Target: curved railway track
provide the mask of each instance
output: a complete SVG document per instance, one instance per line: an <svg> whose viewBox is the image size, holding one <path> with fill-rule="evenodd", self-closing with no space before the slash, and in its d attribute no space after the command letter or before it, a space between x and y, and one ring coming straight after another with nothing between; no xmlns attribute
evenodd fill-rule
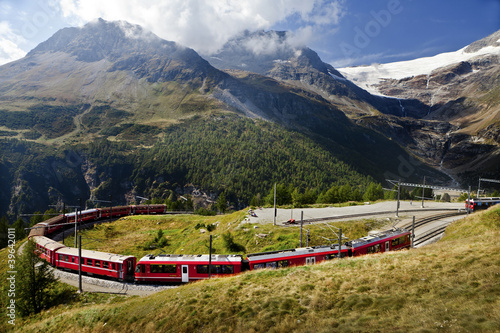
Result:
<svg viewBox="0 0 500 333"><path fill-rule="evenodd" d="M413 242L413 246L417 246L422 244L427 241L442 234L445 230L448 225L453 222L447 222L446 224L438 226L427 231L417 237L414 238ZM451 217L453 217L466 214L466 212L455 212L451 213L447 213L439 214L431 216L415 221L414 227L415 229L436 221ZM413 222L408 224L402 226L402 227L411 230L413 227Z"/></svg>

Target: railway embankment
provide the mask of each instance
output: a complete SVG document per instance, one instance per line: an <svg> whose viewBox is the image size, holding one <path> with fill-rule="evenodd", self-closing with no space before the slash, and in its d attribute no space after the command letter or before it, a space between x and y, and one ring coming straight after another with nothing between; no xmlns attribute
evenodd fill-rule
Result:
<svg viewBox="0 0 500 333"><path fill-rule="evenodd" d="M13 330L27 332L43 331L58 332L150 332L157 331L180 332L237 332L241 331L268 332L311 332L354 331L372 332L390 329L395 332L457 332L461 331L496 332L500 330L500 243L500 207L495 207L487 211L476 213L455 222L446 229L445 236L439 242L413 250L344 259L316 265L245 273L234 277L208 280L156 293L147 297L125 297L108 294L92 295L92 302L69 302L32 317L19 320Z"/></svg>

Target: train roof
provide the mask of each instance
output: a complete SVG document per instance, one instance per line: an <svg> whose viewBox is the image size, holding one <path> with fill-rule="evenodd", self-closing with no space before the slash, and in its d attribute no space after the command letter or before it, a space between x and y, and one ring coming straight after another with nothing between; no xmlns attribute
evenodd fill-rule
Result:
<svg viewBox="0 0 500 333"><path fill-rule="evenodd" d="M405 235L410 233L410 232L404 229L395 229L393 230L389 230L381 232L376 234L370 235L357 239L351 241L350 244L351 243L353 247L359 247L364 245L395 238Z"/></svg>
<svg viewBox="0 0 500 333"><path fill-rule="evenodd" d="M32 236L31 239L37 244L47 249L52 251L66 247L66 246L47 237L43 236Z"/></svg>
<svg viewBox="0 0 500 333"><path fill-rule="evenodd" d="M471 198L470 201L473 202L495 202L499 201L500 203L500 197L481 197L477 198ZM466 199L466 203L467 201L469 199Z"/></svg>
<svg viewBox="0 0 500 333"><path fill-rule="evenodd" d="M82 254L81 252L82 257L93 259L106 261L113 262L117 262L121 263L127 259L134 258L134 256L128 255L124 255L108 253L96 251L82 249ZM57 255L58 254L77 256L79 255L78 248L67 247L61 249L57 251Z"/></svg>
<svg viewBox="0 0 500 333"><path fill-rule="evenodd" d="M98 209L92 208L94 209L89 209L81 211L80 214L86 214L100 211ZM76 213L74 212L70 213L65 214L66 217L75 217Z"/></svg>
<svg viewBox="0 0 500 333"><path fill-rule="evenodd" d="M209 261L209 255L205 254L194 255L172 254L167 254L153 255L149 254L140 259L138 263L163 263L190 262L201 262L205 263ZM233 254L229 255L213 254L211 259L213 264L219 264L223 262L234 264L241 263L242 257L241 255L235 255Z"/></svg>
<svg viewBox="0 0 500 333"><path fill-rule="evenodd" d="M317 254L327 252L332 252L338 251L338 245L329 245L331 246L326 246L308 247L291 249L267 252L248 254L246 258L250 261L279 258L291 257L303 255ZM348 250L348 247L342 246L340 251L344 251Z"/></svg>

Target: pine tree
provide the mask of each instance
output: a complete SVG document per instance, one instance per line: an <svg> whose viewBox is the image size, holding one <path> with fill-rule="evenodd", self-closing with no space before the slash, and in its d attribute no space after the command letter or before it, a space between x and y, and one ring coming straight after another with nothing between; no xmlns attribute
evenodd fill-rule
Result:
<svg viewBox="0 0 500 333"><path fill-rule="evenodd" d="M16 241L19 241L25 238L26 237L25 226L24 221L20 218L13 224L13 228L15 228L15 237Z"/></svg>
<svg viewBox="0 0 500 333"><path fill-rule="evenodd" d="M37 256L35 243L29 240L25 245L17 262L16 297L18 307L21 315L26 316L34 313L38 313L43 309L51 306L55 297L52 292L54 285L57 281L47 262Z"/></svg>
<svg viewBox="0 0 500 333"><path fill-rule="evenodd" d="M8 220L6 216L3 216L0 220L0 248L3 248L7 246L8 244Z"/></svg>
<svg viewBox="0 0 500 333"><path fill-rule="evenodd" d="M217 206L220 212L223 214L225 213L227 206L226 201L226 197L223 191L219 196L217 200Z"/></svg>

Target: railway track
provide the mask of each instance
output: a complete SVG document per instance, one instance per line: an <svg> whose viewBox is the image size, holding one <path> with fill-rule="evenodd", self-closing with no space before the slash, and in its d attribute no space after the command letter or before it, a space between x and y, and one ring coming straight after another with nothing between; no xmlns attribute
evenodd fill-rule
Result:
<svg viewBox="0 0 500 333"><path fill-rule="evenodd" d="M434 215L415 221L415 228L417 228L434 221L449 217L451 217L460 215L464 215L467 213L465 212L460 212L454 211L456 212L450 212ZM412 227L412 223L409 223L402 226L401 227L405 229L411 229Z"/></svg>
<svg viewBox="0 0 500 333"><path fill-rule="evenodd" d="M425 232L417 237L413 241L413 246L417 246L422 244L427 241L442 234L445 230L448 225L453 222L449 222L444 225L439 226ZM415 221L414 229L415 229L435 221L450 217L452 217L466 214L466 212L455 212L451 213L447 213L439 214L431 216ZM406 229L411 229L413 226L413 222L408 224L401 226Z"/></svg>
<svg viewBox="0 0 500 333"><path fill-rule="evenodd" d="M396 212L393 210L391 211L385 211L365 213L345 215L341 215L328 217L316 218L304 219L303 222L305 224L310 224L316 222L326 222L336 220L349 218L370 217L376 215L386 215L393 214ZM418 209L411 210L399 210L399 213L423 212L424 211L442 211L445 209L424 209L426 210ZM452 209L453 212L440 214L438 215L442 215L453 214L449 216L464 214L463 212L459 212L458 213L456 209ZM290 224L286 222L282 222L281 225L286 226L300 225L300 220L296 220L294 224ZM409 226L411 227L411 223Z"/></svg>

